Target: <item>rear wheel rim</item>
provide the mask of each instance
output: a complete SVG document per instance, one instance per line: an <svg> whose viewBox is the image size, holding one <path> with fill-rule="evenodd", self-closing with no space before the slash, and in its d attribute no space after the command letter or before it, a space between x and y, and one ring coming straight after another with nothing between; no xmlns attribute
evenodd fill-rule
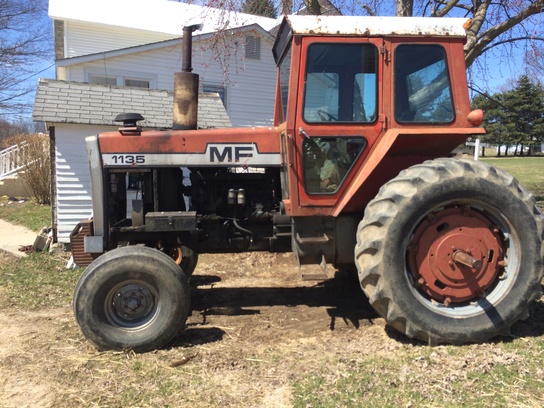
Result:
<svg viewBox="0 0 544 408"><path fill-rule="evenodd" d="M464 205L443 207L427 214L418 224L414 230L406 249L407 276L412 289L419 301L436 312L446 315L459 317L478 314L491 303L496 302L509 291L515 279L513 275L516 265L508 265L508 258L515 251L506 223L496 223L501 218L482 208Z"/></svg>

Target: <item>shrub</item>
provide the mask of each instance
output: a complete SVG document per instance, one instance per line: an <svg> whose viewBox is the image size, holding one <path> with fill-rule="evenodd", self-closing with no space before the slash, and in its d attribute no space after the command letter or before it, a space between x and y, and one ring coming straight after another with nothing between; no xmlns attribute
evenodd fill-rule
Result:
<svg viewBox="0 0 544 408"><path fill-rule="evenodd" d="M23 170L19 174L19 178L30 190L38 204L51 205L51 174L50 145L48 135L41 134L21 135L8 138L6 141L8 145L19 145L19 151L18 161L23 166Z"/></svg>

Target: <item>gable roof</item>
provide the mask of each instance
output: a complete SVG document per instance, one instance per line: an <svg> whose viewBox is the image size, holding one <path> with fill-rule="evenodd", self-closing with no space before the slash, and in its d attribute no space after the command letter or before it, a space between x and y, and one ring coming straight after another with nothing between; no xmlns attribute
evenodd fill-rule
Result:
<svg viewBox="0 0 544 408"><path fill-rule="evenodd" d="M273 28L277 23L276 19L268 18L244 13L232 12L214 8L172 1L160 0L49 0L49 16L54 19L80 21L156 32L180 36L184 26L203 23L202 33L214 32L220 29L229 29L254 24L258 24L267 31Z"/></svg>
<svg viewBox="0 0 544 408"><path fill-rule="evenodd" d="M33 111L33 120L54 123L119 126L119 122L114 122L114 118L121 113L138 112L146 119L138 124L146 128L172 128L173 93L169 91L152 89L114 86L44 79L40 79L37 89ZM198 112L198 128L218 128L231 127L230 120L218 95L214 93L200 93L199 97Z"/></svg>

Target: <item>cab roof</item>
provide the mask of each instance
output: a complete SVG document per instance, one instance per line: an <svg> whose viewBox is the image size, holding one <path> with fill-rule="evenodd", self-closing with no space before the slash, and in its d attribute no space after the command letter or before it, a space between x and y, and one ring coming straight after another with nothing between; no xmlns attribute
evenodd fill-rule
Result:
<svg viewBox="0 0 544 408"><path fill-rule="evenodd" d="M466 33L463 25L467 22L468 18L445 18L411 17L347 16L304 16L290 15L285 17L285 22L294 34L303 35L353 35L376 36L457 36L465 37Z"/></svg>
<svg viewBox="0 0 544 408"><path fill-rule="evenodd" d="M293 35L302 36L353 36L376 37L405 36L432 37L466 37L465 27L470 20L466 18L441 18L419 17L391 17L369 16L342 16L286 15L282 21L276 39L273 52L277 63L284 50Z"/></svg>

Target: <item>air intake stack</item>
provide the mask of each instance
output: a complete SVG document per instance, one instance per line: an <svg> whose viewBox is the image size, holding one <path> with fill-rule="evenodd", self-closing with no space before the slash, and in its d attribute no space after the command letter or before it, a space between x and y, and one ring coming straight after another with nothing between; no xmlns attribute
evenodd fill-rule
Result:
<svg viewBox="0 0 544 408"><path fill-rule="evenodd" d="M174 92L173 115L173 129L178 130L184 130L197 129L198 96L199 82L199 75L192 73L192 32L202 29L202 24L195 24L197 25L185 26L183 30L182 59L182 72L178 72L174 74Z"/></svg>

